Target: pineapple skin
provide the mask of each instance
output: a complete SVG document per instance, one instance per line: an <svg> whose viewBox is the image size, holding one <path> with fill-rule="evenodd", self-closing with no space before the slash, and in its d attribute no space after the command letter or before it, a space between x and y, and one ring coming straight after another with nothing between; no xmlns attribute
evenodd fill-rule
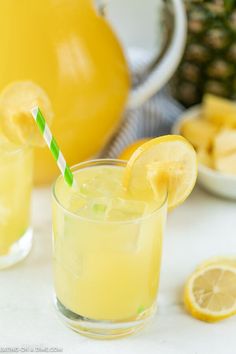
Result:
<svg viewBox="0 0 236 354"><path fill-rule="evenodd" d="M210 93L231 99L236 99L236 0L213 0L209 1L193 0L185 0L188 20L188 33L185 53L177 71L171 83L172 93L181 103L187 107L202 101L202 96L206 93Z"/></svg>

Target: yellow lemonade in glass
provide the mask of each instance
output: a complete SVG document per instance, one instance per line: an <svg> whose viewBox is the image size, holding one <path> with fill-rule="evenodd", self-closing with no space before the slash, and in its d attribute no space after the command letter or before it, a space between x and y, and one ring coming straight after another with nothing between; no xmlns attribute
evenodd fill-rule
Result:
<svg viewBox="0 0 236 354"><path fill-rule="evenodd" d="M54 265L54 278L57 308L67 324L77 331L100 337L113 337L131 333L144 325L154 312L158 288L162 247L163 230L166 218L166 195L158 203L152 200L137 199L124 189L122 181L126 163L116 160L98 160L82 163L72 169L77 184L76 188L71 188L66 185L62 176L58 178L54 187L53 210L53 243Z"/></svg>
<svg viewBox="0 0 236 354"><path fill-rule="evenodd" d="M0 269L7 267L19 261L27 255L31 248L32 234L30 227L30 206L32 186L33 164L33 158L32 149L26 146L22 147L18 147L12 144L1 135L0 138Z"/></svg>

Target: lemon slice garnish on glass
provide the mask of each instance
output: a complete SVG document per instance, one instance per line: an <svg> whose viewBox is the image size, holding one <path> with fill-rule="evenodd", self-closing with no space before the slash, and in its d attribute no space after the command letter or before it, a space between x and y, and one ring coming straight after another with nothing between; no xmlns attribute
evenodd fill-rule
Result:
<svg viewBox="0 0 236 354"><path fill-rule="evenodd" d="M207 322L215 322L229 317L236 314L236 268L226 265L221 264L217 265L207 266L194 272L188 280L185 286L184 297L184 303L187 310L194 317Z"/></svg>
<svg viewBox="0 0 236 354"><path fill-rule="evenodd" d="M129 160L125 169L123 182L124 186L132 195L142 199L161 199L163 194L167 189L168 197L168 208L172 209L183 202L190 194L195 184L197 176L197 157L194 149L186 139L178 135L166 135L150 140L139 147L133 154Z"/></svg>
<svg viewBox="0 0 236 354"><path fill-rule="evenodd" d="M7 138L16 145L27 144L34 146L44 146L45 144L36 124L35 123L30 111L34 106L39 106L45 117L49 125L51 124L53 117L53 112L50 100L44 90L36 84L30 81L21 81L17 82L14 82L5 87L5 88L0 94L0 129Z"/></svg>

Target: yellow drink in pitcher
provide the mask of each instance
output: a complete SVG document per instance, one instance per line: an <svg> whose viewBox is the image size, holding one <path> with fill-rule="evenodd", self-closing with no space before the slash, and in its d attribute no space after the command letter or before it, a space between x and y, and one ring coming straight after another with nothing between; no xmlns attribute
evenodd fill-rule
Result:
<svg viewBox="0 0 236 354"><path fill-rule="evenodd" d="M132 198L124 189L122 182L125 164L117 160L98 160L93 162L85 162L74 168L74 174L77 184L77 189L70 188L65 184L63 177L59 177L54 188L53 214L54 254L54 278L58 309L70 327L81 332L85 327L92 323L92 332L97 333L97 327L102 326L101 333L115 336L129 333L141 326L150 317L154 310L159 282L163 229L166 217L166 200L158 203L153 201L139 200ZM115 328L119 322L119 331Z"/></svg>
<svg viewBox="0 0 236 354"><path fill-rule="evenodd" d="M28 147L17 147L9 142L2 136L0 136L0 269L7 267L19 261L27 255L31 247L31 243L32 233L29 226L30 222L30 206L32 186L33 164L33 156L32 149Z"/></svg>

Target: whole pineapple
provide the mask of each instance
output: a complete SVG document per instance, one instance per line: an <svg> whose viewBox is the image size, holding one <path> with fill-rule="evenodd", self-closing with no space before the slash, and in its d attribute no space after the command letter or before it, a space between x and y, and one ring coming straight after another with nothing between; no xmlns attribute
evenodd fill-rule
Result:
<svg viewBox="0 0 236 354"><path fill-rule="evenodd" d="M185 0L188 19L188 32L186 48L182 61L172 82L174 96L182 103L187 106L200 102L204 93L209 92L221 96L233 99L236 99L236 0L221 0L203 1Z"/></svg>

